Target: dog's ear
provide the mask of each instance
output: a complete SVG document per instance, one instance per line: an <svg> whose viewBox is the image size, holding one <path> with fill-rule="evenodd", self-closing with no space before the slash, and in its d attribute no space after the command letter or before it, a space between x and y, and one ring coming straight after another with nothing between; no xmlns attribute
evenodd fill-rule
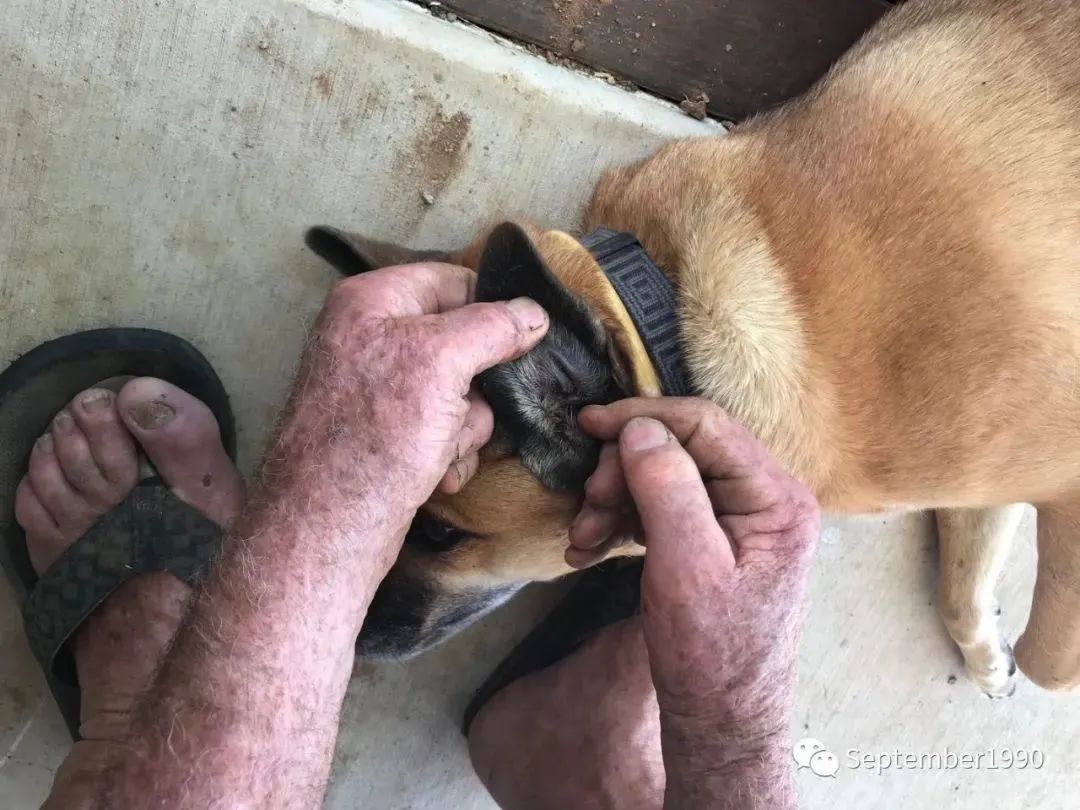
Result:
<svg viewBox="0 0 1080 810"><path fill-rule="evenodd" d="M449 261L451 255L448 251L432 250L415 250L390 243L373 240L352 233L326 226L318 226L309 229L305 236L305 242L309 248L344 275L350 276L385 267L424 261Z"/></svg>
<svg viewBox="0 0 1080 810"><path fill-rule="evenodd" d="M579 490L598 462L599 444L578 427L577 415L588 404L606 404L629 395L628 387L616 365L609 336L583 300L563 285L547 267L524 230L514 223L505 223L492 230L480 259L476 295L478 301L496 301L528 296L541 305L549 314L550 328L541 342L525 356L480 374L481 387L496 416L497 439L514 449L527 469L551 490Z"/></svg>

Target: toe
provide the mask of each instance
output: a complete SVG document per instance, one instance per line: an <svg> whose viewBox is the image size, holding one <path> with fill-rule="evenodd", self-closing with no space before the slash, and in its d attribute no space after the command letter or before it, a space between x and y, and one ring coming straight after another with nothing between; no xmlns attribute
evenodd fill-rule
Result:
<svg viewBox="0 0 1080 810"><path fill-rule="evenodd" d="M20 482L15 495L15 518L26 533L29 542L27 546L34 570L40 574L49 568L67 546L67 541L60 527L35 494L28 476Z"/></svg>
<svg viewBox="0 0 1080 810"><path fill-rule="evenodd" d="M138 378L125 385L118 397L118 411L124 424L141 446L171 489L179 498L222 526L230 524L243 504L243 485L238 472L222 446L219 427L211 411L206 405L175 386L154 378Z"/></svg>
<svg viewBox="0 0 1080 810"><path fill-rule="evenodd" d="M66 408L54 417L50 431L53 441L53 453L66 480L75 492L79 493L87 503L102 511L115 505L118 501L102 471L93 456L88 439L74 419L70 410Z"/></svg>
<svg viewBox="0 0 1080 810"><path fill-rule="evenodd" d="M77 537L89 528L96 517L96 511L68 481L62 470L55 451L55 440L50 432L38 439L31 453L27 478L35 496L66 536Z"/></svg>
<svg viewBox="0 0 1080 810"><path fill-rule="evenodd" d="M88 389L75 398L68 408L86 441L97 467L108 486L110 504L119 503L135 485L138 475L138 455L134 440L122 423L116 408L116 394L106 389Z"/></svg>

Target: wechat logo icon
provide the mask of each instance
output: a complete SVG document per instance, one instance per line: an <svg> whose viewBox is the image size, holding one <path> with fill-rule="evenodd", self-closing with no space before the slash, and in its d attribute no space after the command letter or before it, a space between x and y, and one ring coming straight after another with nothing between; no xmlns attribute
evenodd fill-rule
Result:
<svg viewBox="0 0 1080 810"><path fill-rule="evenodd" d="M819 777L830 777L835 778L840 766L836 755L827 750L824 744L815 738L806 737L800 740L793 746L792 755L800 770L806 768Z"/></svg>

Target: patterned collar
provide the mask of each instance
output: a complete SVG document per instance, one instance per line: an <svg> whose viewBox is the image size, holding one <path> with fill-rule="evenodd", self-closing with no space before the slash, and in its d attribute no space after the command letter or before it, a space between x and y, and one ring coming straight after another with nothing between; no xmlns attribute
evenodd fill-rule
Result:
<svg viewBox="0 0 1080 810"><path fill-rule="evenodd" d="M656 369L665 396L690 396L693 392L686 373L678 326L675 291L667 277L650 258L635 236L601 227L582 238L581 242L594 256L624 304Z"/></svg>

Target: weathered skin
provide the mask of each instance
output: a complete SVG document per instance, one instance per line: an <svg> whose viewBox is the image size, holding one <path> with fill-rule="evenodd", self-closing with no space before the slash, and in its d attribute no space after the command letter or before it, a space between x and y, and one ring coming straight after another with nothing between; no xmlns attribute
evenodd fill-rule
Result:
<svg viewBox="0 0 1080 810"><path fill-rule="evenodd" d="M759 442L715 405L700 399L636 399L584 410L580 420L587 431L608 443L598 469L586 486L587 502L572 529L570 554L594 553L630 509L641 519L637 536L648 547L642 585L643 615L606 632L564 663L508 687L478 716L472 736L473 757L479 773L505 807L565 807L567 786L557 780L548 785L523 780L510 742L527 717L545 717L540 736L529 741L532 760L553 771L586 754L600 757L606 773L620 777L595 780L589 808L795 808L796 800L790 779L787 726L792 703L804 593L819 530L819 511L811 494L778 466ZM581 742L580 719L574 720L583 699L592 705L592 739L625 741L616 749ZM619 699L595 684L597 671L606 671Z"/></svg>

